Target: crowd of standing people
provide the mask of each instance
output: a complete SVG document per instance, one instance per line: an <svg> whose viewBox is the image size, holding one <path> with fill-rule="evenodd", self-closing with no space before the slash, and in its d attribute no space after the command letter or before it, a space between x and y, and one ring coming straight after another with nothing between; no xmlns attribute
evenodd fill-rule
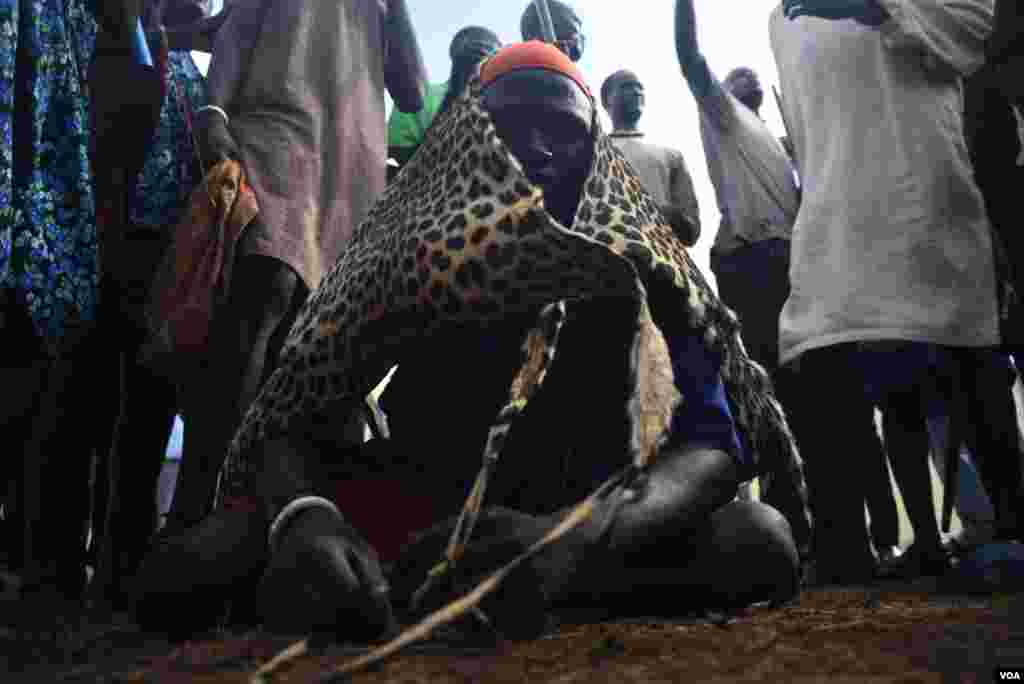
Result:
<svg viewBox="0 0 1024 684"><path fill-rule="evenodd" d="M288 632L328 629L366 639L391 633L522 553L507 596L483 604L490 621L510 633L537 634L537 615L588 602L616 611L707 610L795 599L802 585L850 585L955 573L957 560L990 543L1018 556L1024 530L1024 450L1013 391L1021 342L1024 248L1016 238L1015 181L1024 179L1024 20L1015 3L989 0L783 0L768 22L787 136L778 138L760 116L765 94L758 73L737 64L720 80L702 55L693 0L675 2L675 46L681 71L678 98L691 94L721 221L710 249L716 293L686 253L703 234L691 170L699 161L644 139L645 83L625 64L596 88L577 65L588 46L581 17L562 0L526 4L518 43L503 46L494 27L468 26L452 33L448 80L429 83L406 0L236 0L214 14L209 0L25 2L0 0L0 183L0 334L5 353L1 414L7 443L22 445L1 460L0 545L26 596L48 590L132 608L143 626L187 635L229 616ZM184 321L154 321L154 301L199 302L184 280L170 287L152 274L208 265L207 331L186 351ZM155 493L168 437L179 413L186 424L181 469L167 520L157 516ZM965 532L943 538L932 493L930 458L956 501ZM890 466L913 528L914 543L900 549ZM150 354L161 323L180 362L171 375ZM218 257L210 263L190 237L212 229ZM205 78L191 59L192 49L213 53ZM384 92L396 103L387 121Z"/></svg>

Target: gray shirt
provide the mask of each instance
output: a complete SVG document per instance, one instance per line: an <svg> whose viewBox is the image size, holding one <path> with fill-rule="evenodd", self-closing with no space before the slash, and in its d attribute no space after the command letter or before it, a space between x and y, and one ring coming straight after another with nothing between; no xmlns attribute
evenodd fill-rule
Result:
<svg viewBox="0 0 1024 684"><path fill-rule="evenodd" d="M617 131L609 136L634 168L645 188L660 205L678 207L699 233L700 224L699 209L692 179L681 153L677 150L648 143L642 140L644 133Z"/></svg>
<svg viewBox="0 0 1024 684"><path fill-rule="evenodd" d="M772 238L790 239L799 203L793 168L787 154L778 140L757 115L724 89L715 77L709 74L711 87L707 95L696 97L700 113L702 138L709 172L722 218L712 251L719 253L729 252L748 244Z"/></svg>
<svg viewBox="0 0 1024 684"><path fill-rule="evenodd" d="M777 7L770 20L771 41L803 183L803 201L794 228L791 252L791 293L780 317L780 351L783 364L810 349L847 342L897 340L970 347L996 345L999 339L991 230L980 191L976 185L964 137L962 79L981 66L992 21L992 0L879 0L892 18L877 29L851 21L827 21L806 17L788 21Z"/></svg>

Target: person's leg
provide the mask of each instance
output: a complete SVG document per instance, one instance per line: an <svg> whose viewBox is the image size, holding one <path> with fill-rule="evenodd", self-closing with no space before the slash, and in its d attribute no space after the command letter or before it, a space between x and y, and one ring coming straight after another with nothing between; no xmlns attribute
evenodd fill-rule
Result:
<svg viewBox="0 0 1024 684"><path fill-rule="evenodd" d="M873 447L865 426L870 426L874 408L864 391L862 378L854 366L852 355L856 353L851 345L843 345L805 352L794 368L807 401L796 402L791 408L790 414L805 462L809 498L814 520L812 547L815 567L814 582L820 584L857 584L871 581L875 567L864 517L863 458ZM822 401L828 407L822 411Z"/></svg>
<svg viewBox="0 0 1024 684"><path fill-rule="evenodd" d="M696 564L682 574L680 586L693 589L693 600L704 602L708 608L733 609L764 601L780 603L794 599L800 591L799 558L789 524L778 511L764 504L735 502L720 509L711 516L709 530L696 550Z"/></svg>
<svg viewBox="0 0 1024 684"><path fill-rule="evenodd" d="M772 481L766 491L762 488L760 500L782 513L791 526L794 538L804 560L809 560L812 532L805 507L808 505L798 487L798 483L784 473L779 473ZM799 376L790 367L780 367L775 370L773 377L777 397L782 405L803 458L806 459L805 448L799 430L799 424L793 420L794 412L798 412L800 408L794 408L797 402L809 400L802 393Z"/></svg>
<svg viewBox="0 0 1024 684"><path fill-rule="evenodd" d="M979 471L995 510L997 536L1011 539L1020 537L1024 531L1024 485L1022 481L1022 450L1009 369L993 352L982 351L966 354L968 368L964 374L965 392L967 396L968 424L967 442L971 453L977 460Z"/></svg>
<svg viewBox="0 0 1024 684"><path fill-rule="evenodd" d="M125 413L120 422L118 446L119 456L118 481L113 483L116 490L105 542L111 545L109 556L113 566L108 570L109 576L95 579L108 585L102 588L109 599L121 594L121 582L133 575L147 549L150 539L157 528L158 518L155 494L177 405L175 389L169 382L138 363L128 363L127 368Z"/></svg>
<svg viewBox="0 0 1024 684"><path fill-rule="evenodd" d="M377 637L395 628L395 621L388 595L388 585L375 551L337 509L317 504L289 514L287 508L303 497L318 496L329 500L331 493L326 469L321 465L320 452L326 446L335 454L345 445L311 441L310 433L330 434L336 431L319 421L293 430L290 434L262 445L256 458L253 483L266 521L273 521L270 531L269 561L259 591L264 600L260 611L266 629L288 633L327 630L336 635L359 639Z"/></svg>
<svg viewBox="0 0 1024 684"><path fill-rule="evenodd" d="M945 548L954 553L960 553L979 544L990 542L995 533L995 513L973 461L973 457L966 448L961 448L959 455L958 478L955 487L955 508L961 523L961 531L945 541ZM949 428L949 418L945 415L928 416L927 424L932 447L932 461L945 495L950 491L946 482L946 465L945 461Z"/></svg>
<svg viewBox="0 0 1024 684"><path fill-rule="evenodd" d="M914 542L905 554L880 568L880 574L887 578L905 578L926 574L942 574L949 566L942 546L931 483L929 460L930 442L925 416L925 385L918 381L894 386L882 391L880 402L885 440L895 478L914 533Z"/></svg>
<svg viewBox="0 0 1024 684"><path fill-rule="evenodd" d="M770 240L740 248L727 254L715 254L711 260L720 299L737 314L741 324L741 334L748 356L771 374L779 364L779 315L789 294L789 241Z"/></svg>
<svg viewBox="0 0 1024 684"><path fill-rule="evenodd" d="M268 355L273 336L294 313L301 298L296 293L305 288L296 273L282 262L268 257L251 255L240 257L233 270L230 294L225 307L216 313L211 328L208 370L200 386L187 387L185 446L178 483L168 520L168 526L187 524L201 519L209 510L214 498L219 472L229 443L245 411L258 393L267 366L277 362Z"/></svg>
<svg viewBox="0 0 1024 684"><path fill-rule="evenodd" d="M797 597L800 589L800 560L788 522L777 510L762 503L736 501L719 508L696 530L682 531L675 539L662 542L658 549L646 548L613 558L602 556L599 561L583 562L584 566L555 606L556 611L599 606L613 617L633 615L681 615L708 610L733 610L764 601L783 603ZM600 573L592 566L601 564Z"/></svg>
<svg viewBox="0 0 1024 684"><path fill-rule="evenodd" d="M52 586L68 598L78 598L85 587L86 543L91 515L90 477L94 455L95 415L91 409L97 379L93 371L93 341L84 341L63 359L58 360L54 375L64 375L56 390L51 423L34 438L41 440L39 452L42 456L40 501L38 522L33 533L41 572L35 579L42 585ZM52 375L49 381L57 382Z"/></svg>
<svg viewBox="0 0 1024 684"><path fill-rule="evenodd" d="M865 441L873 447L865 454L865 488L866 502L870 519L870 528L873 544L880 555L884 555L899 544L899 518L887 452L875 428L873 409L869 424L864 429L870 432L870 439Z"/></svg>
<svg viewBox="0 0 1024 684"><path fill-rule="evenodd" d="M931 477L928 463L929 441L920 406L919 395L912 391L890 393L882 404L884 432L887 446L892 456L892 467L909 517L914 530L914 544L936 549L939 545L939 531L931 489Z"/></svg>
<svg viewBox="0 0 1024 684"><path fill-rule="evenodd" d="M789 272L789 241L774 238L725 254L716 254L712 263L720 297L725 304L736 312L741 322L744 345L749 355L771 375L778 399L788 414L793 403L802 399L797 377L790 371L779 367L779 316L790 291ZM799 548L806 550L810 543L811 532L805 513L804 504L796 485L786 473L772 473L772 483L762 494L761 500L778 509L790 523ZM802 442L795 426L791 424L799 448Z"/></svg>

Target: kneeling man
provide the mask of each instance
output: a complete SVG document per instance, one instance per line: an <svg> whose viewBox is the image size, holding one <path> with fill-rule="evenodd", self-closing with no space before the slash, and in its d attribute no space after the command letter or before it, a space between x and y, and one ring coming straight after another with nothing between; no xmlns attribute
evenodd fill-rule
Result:
<svg viewBox="0 0 1024 684"><path fill-rule="evenodd" d="M524 567L507 591L532 586L546 607L582 596L605 595L657 582L657 605L717 607L791 598L798 590L798 558L787 522L769 506L734 502L738 485L783 461L799 475L800 461L766 375L744 354L735 317L717 300L623 156L599 128L595 99L574 64L552 46L533 41L507 47L485 62L462 96L436 121L416 158L388 190L297 318L276 371L254 404L233 443L225 474L225 501L240 493L251 504L219 511L182 537L154 551L143 579L141 618L168 601L221 596L246 577L262 576L261 616L270 629L323 630L372 638L393 626L393 609L405 616L411 591L424 579L415 543L387 577L370 542L342 516L346 501L329 502L329 479L386 471L434 497L441 514L457 512L483 452L493 475L489 501L518 508L500 539L502 512L486 513L464 556L463 567L482 568L484 555L505 562L561 520L573 503L632 462L640 467L621 496L600 500L593 516ZM353 448L340 443L339 426L394 363L400 365L383 400L392 437ZM399 515L382 500L380 516Z"/></svg>

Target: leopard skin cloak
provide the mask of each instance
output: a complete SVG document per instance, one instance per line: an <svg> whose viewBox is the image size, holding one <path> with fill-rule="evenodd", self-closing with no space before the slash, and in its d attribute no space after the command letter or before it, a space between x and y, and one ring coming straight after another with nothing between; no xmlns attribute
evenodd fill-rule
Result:
<svg viewBox="0 0 1024 684"><path fill-rule="evenodd" d="M552 303L588 297L625 297L637 300L637 343L641 359L633 375L636 386L630 412L635 434L651 433L651 415L658 431L665 431L676 395L644 385L672 373L664 345L673 335L660 335L653 321L700 334L709 350L723 359L721 372L742 440L751 451L757 474L788 473L806 498L801 459L766 372L745 354L737 318L715 295L621 153L594 121L594 159L572 226L562 226L545 211L542 191L528 181L521 167L498 136L481 102L479 78L475 78L456 102L433 122L423 143L353 235L341 256L302 308L282 350L279 365L247 413L231 445L225 468L225 481L245 481L261 460L259 445L297 427L304 415L353 410L416 341L458 322L500 320L505 314L552 310ZM544 375L530 359L537 357L533 334L524 344L524 369L513 384L510 406L521 408Z"/></svg>

